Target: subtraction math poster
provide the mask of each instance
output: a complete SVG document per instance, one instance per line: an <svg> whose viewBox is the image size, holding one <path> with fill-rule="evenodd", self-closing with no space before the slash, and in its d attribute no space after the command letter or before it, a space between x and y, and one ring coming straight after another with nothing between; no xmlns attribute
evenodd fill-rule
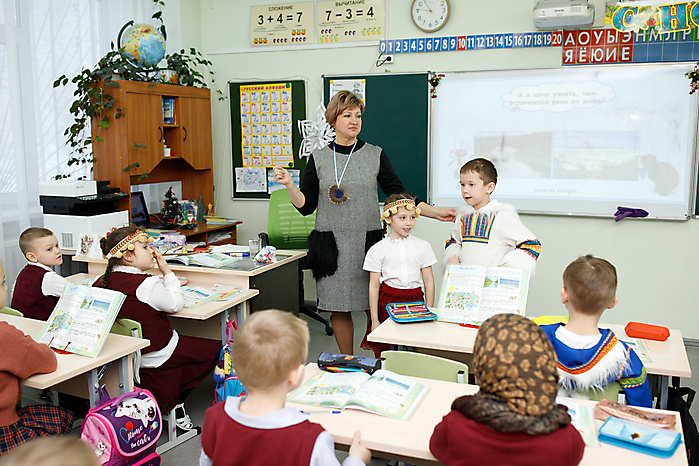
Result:
<svg viewBox="0 0 699 466"><path fill-rule="evenodd" d="M272 84L247 85L240 87L240 92L242 147L242 158L244 167L271 167L275 164L289 167L293 161L292 134L292 83L277 83Z"/></svg>

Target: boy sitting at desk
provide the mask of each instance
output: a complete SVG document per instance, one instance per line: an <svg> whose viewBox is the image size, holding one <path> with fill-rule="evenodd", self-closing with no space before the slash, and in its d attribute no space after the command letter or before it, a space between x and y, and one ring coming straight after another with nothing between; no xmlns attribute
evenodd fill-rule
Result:
<svg viewBox="0 0 699 466"><path fill-rule="evenodd" d="M475 158L463 165L460 170L461 195L467 204L457 209L457 217L449 239L446 243L442 265L453 264L476 265L486 267L509 267L526 270L533 272L541 250L541 243L522 223L515 209L510 204L503 204L489 198L497 183L497 171L492 162L482 158Z"/></svg>
<svg viewBox="0 0 699 466"><path fill-rule="evenodd" d="M32 227L24 231L19 238L19 247L29 262L20 273L13 287L11 307L23 313L25 317L41 320L47 320L57 303L65 286L70 283L51 269L53 266L62 264L62 254L57 239L50 229Z"/></svg>
<svg viewBox="0 0 699 466"><path fill-rule="evenodd" d="M248 391L246 397L230 397L207 410L203 428L200 466L224 466L258 464L291 465L302 465L339 464L335 455L333 438L320 425L310 422L305 415L295 409L284 407L287 394L302 382L309 341L309 332L307 323L287 312L272 310L253 313L236 333L231 354L237 375ZM359 466L370 461L370 451L360 444L360 431L356 431L343 466Z"/></svg>
<svg viewBox="0 0 699 466"><path fill-rule="evenodd" d="M628 404L643 407L652 407L652 400L646 370L636 353L628 348L626 344L618 340L611 330L598 328L598 323L604 311L612 308L617 304L618 298L616 294L617 276L615 267L606 260L588 255L580 257L567 266L563 274L562 302L568 310L569 324L560 323L542 326L554 347L558 358L559 386L559 395L585 397L585 393L591 390L601 390L614 381L618 381L626 393Z"/></svg>

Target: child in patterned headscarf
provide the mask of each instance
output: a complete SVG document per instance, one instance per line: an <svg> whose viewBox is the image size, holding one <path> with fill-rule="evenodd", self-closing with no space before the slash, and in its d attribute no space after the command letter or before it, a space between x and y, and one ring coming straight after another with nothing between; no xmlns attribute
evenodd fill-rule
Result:
<svg viewBox="0 0 699 466"><path fill-rule="evenodd" d="M541 455L545 452L547 465L577 465L583 457L584 442L575 428L570 424L571 420L564 406L556 404L558 378L555 353L551 344L542 330L527 318L512 314L499 314L488 319L480 328L475 343L473 361L480 388L479 394L457 398L452 405L452 409L435 428L430 441L430 450L438 460L449 466L479 465L483 464L534 465L543 464Z"/></svg>

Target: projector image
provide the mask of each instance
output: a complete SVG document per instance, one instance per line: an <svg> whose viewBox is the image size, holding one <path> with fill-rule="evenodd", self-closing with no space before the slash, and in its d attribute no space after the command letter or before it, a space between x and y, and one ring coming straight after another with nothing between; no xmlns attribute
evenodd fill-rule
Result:
<svg viewBox="0 0 699 466"><path fill-rule="evenodd" d="M594 5L585 0L542 0L537 3L533 11L533 22L535 27L540 30L551 30L590 27L594 22Z"/></svg>

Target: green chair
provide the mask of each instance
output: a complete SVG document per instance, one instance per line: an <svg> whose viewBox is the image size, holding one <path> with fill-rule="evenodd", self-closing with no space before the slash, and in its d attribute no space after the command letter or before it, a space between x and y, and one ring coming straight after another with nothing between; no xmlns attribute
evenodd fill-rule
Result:
<svg viewBox="0 0 699 466"><path fill-rule="evenodd" d="M286 189L274 191L270 196L267 233L269 244L279 249L306 249L308 236L315 227L316 213L306 216L301 215L293 205ZM323 324L327 335L332 335L333 331L329 322L318 314L316 303L304 301L304 269L311 269L307 258L302 258L299 262L299 274L298 278L299 294L299 312L306 315Z"/></svg>
<svg viewBox="0 0 699 466"><path fill-rule="evenodd" d="M134 320L123 318L117 318L109 332L111 333L138 338L142 338L142 327L140 323ZM134 379L136 383L140 383L140 378L139 371L141 359L141 353L139 349L134 353L133 364Z"/></svg>
<svg viewBox="0 0 699 466"><path fill-rule="evenodd" d="M404 375L451 382L467 383L468 377L468 366L462 363L426 354L404 351L384 351L380 354L385 360L385 369Z"/></svg>
<svg viewBox="0 0 699 466"><path fill-rule="evenodd" d="M23 313L17 310L13 309L9 307L5 307L1 309L0 308L0 313L20 317L24 317Z"/></svg>

